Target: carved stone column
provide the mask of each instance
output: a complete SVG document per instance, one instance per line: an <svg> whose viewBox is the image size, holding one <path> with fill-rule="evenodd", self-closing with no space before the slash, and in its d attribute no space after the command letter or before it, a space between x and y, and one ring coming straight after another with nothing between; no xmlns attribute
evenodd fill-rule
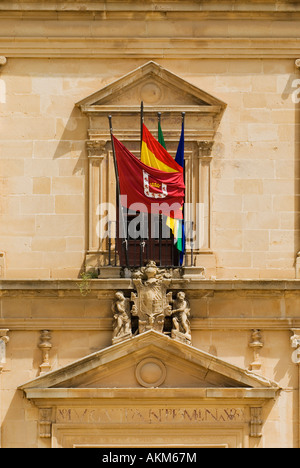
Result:
<svg viewBox="0 0 300 468"><path fill-rule="evenodd" d="M104 201L102 193L104 183L103 162L106 155L105 148L106 141L94 142L96 141L89 141L87 146L88 150L89 170L89 252L97 251L99 248L99 238L97 235L97 225L99 221L99 204L103 203Z"/></svg>
<svg viewBox="0 0 300 468"><path fill-rule="evenodd" d="M196 250L204 249L209 250L211 245L210 235L211 227L210 211L211 201L211 180L210 167L212 158L211 155L213 141L197 141L198 149L198 213L196 213L196 218L199 225L197 228L198 234L198 238L195 246Z"/></svg>
<svg viewBox="0 0 300 468"><path fill-rule="evenodd" d="M51 370L51 366L49 360L49 353L52 346L51 341L50 343L51 338L51 334L49 330L42 330L41 333L39 347L42 351L42 363L40 366L40 375L42 375Z"/></svg>
<svg viewBox="0 0 300 468"><path fill-rule="evenodd" d="M260 351L263 346L263 344L260 330L256 329L254 329L253 331L252 329L251 341L249 345L253 350L254 355L254 359L252 363L250 364L250 368L251 370L256 372L260 372L261 368L260 353Z"/></svg>
<svg viewBox="0 0 300 468"><path fill-rule="evenodd" d="M9 329L0 329L0 373L2 372L4 365L6 362L6 345L9 341L9 336L8 338L7 334L9 331Z"/></svg>
<svg viewBox="0 0 300 468"><path fill-rule="evenodd" d="M292 361L293 363L298 365L298 447L300 447L300 365L299 367L300 361L300 329L292 329L293 336L290 339L292 348L296 348L295 349L292 354Z"/></svg>
<svg viewBox="0 0 300 468"><path fill-rule="evenodd" d="M298 280L300 277L300 252L299 250L296 256L295 267L296 271L295 272L295 276ZM295 60L295 65L300 71L300 58ZM298 81L300 80L296 80L296 82ZM298 177L300 176L295 176ZM299 107L297 108L299 109ZM299 114L299 110L298 111Z"/></svg>

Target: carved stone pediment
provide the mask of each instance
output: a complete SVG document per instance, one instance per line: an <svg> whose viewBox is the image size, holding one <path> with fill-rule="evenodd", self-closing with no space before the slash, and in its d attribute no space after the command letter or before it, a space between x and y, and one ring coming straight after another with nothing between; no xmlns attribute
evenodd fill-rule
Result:
<svg viewBox="0 0 300 468"><path fill-rule="evenodd" d="M37 390L50 389L66 389L84 388L89 389L127 388L155 387L164 388L222 388L230 389L234 388L264 390L271 392L273 396L278 387L276 383L231 364L217 357L186 344L175 340L154 330L150 330L127 340L116 344L85 357L61 368L47 373L19 387L29 396L35 394Z"/></svg>
<svg viewBox="0 0 300 468"><path fill-rule="evenodd" d="M19 387L39 409L39 437L51 439L51 447L100 447L108 445L114 447L146 447L150 442L158 446L162 443L180 447L190 444L194 447L219 444L223 441L222 447L243 446L244 434L248 432L249 437L261 437L263 418L262 408L265 403L276 398L279 388L277 384L182 342L177 341L153 329L89 355L70 364L41 376Z"/></svg>
<svg viewBox="0 0 300 468"><path fill-rule="evenodd" d="M185 141L212 141L226 104L220 100L152 61L150 61L113 82L80 101L76 105L82 112L87 114L90 120L89 139L101 143L110 139L107 116L112 115L115 135L123 141L138 141L140 137L139 121L140 103L144 102L144 113L147 125L157 127L157 112L163 112L165 139L170 142L174 141L177 146L181 128L174 128L174 118L180 122L181 111L186 113Z"/></svg>
<svg viewBox="0 0 300 468"><path fill-rule="evenodd" d="M172 98L172 106L197 106L217 106L220 110L226 106L222 101L186 81L153 61L150 61L141 66L106 86L75 104L85 112L92 111L91 106L96 110L96 106L115 105L119 106L126 105L135 105L139 106L142 99L149 106L153 105L170 106L170 95Z"/></svg>

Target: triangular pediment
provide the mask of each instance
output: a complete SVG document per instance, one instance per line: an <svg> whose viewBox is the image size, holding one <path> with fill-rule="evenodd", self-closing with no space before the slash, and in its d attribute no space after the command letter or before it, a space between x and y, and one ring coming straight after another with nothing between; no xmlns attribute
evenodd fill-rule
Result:
<svg viewBox="0 0 300 468"><path fill-rule="evenodd" d="M167 336L155 331L151 330L89 355L64 367L47 373L19 387L26 392L31 389L75 389L118 389L130 388L135 389L149 387L170 388L195 388L228 388L257 389L271 389L278 388L277 384L246 370L233 365L217 357L184 343L174 340Z"/></svg>
<svg viewBox="0 0 300 468"><path fill-rule="evenodd" d="M168 111L168 108L181 107L184 109L191 107L213 107L214 110L219 112L226 107L225 103L213 96L152 61L150 61L113 82L82 100L75 104L84 111L91 111L93 107L97 110L102 106L117 106L121 109L123 106L138 107L143 100L145 107L155 107L157 110L161 108Z"/></svg>
<svg viewBox="0 0 300 468"><path fill-rule="evenodd" d="M115 136L121 140L132 151L136 151L134 144L140 142L141 103L143 102L143 111L146 124L150 131L156 132L158 111L161 115L165 140L171 155L176 150L180 136L182 115L185 114L185 137L186 147L189 152L196 141L213 141L215 135L226 106L224 102L158 64L150 61L114 81L76 103L78 108L89 117L89 128L88 133L91 144L88 148L94 148L97 143L103 147L110 139L110 133L107 116L112 115L112 125ZM130 147L131 142L135 143Z"/></svg>

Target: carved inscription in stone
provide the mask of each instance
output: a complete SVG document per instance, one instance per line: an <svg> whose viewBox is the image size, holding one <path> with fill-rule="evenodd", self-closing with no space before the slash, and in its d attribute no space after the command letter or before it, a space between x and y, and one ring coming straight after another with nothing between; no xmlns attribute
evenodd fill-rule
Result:
<svg viewBox="0 0 300 468"><path fill-rule="evenodd" d="M57 408L56 423L82 423L91 424L95 423L112 424L120 423L133 424L190 424L244 422L245 418L244 409L239 407L215 407L163 408L158 407L152 408L91 408L79 407L73 408L62 407Z"/></svg>

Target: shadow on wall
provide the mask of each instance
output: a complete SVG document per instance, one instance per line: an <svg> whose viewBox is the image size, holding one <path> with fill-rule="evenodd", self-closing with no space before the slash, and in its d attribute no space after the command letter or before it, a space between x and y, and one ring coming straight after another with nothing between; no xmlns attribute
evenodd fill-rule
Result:
<svg viewBox="0 0 300 468"><path fill-rule="evenodd" d="M81 112L78 108L74 107L68 119L62 118L58 119L57 124L57 134L61 134L60 138L53 157L54 160L59 160L59 175L62 177L83 177L84 197L84 231L85 235L84 246L86 252L88 248L88 227L89 223L88 216L88 161L85 143L87 138L88 124L88 120ZM82 274L85 270L85 257L78 273L78 278L81 278ZM70 188L69 194L72 195L72 188Z"/></svg>
<svg viewBox="0 0 300 468"><path fill-rule="evenodd" d="M294 242L295 256L296 278L299 278L299 265L298 265L300 258L300 221L299 217L300 205L300 160L299 162L300 154L300 132L299 128L300 124L300 70L298 69L298 65L295 64L295 73L290 74L285 87L281 95L281 99L285 101L289 99L295 110L294 129L295 127L294 142L295 146L294 163L294 214Z"/></svg>
<svg viewBox="0 0 300 468"><path fill-rule="evenodd" d="M76 161L72 171L72 175L79 174L85 175L87 171L88 165L86 154L85 143L87 137L88 123L88 119L84 116L78 108L74 107L67 121L65 118L58 119L57 127L57 133L62 133L54 154L53 159L66 159L69 161ZM60 170L60 175L71 175L66 166L64 169L63 164ZM68 165L71 167L72 163Z"/></svg>

